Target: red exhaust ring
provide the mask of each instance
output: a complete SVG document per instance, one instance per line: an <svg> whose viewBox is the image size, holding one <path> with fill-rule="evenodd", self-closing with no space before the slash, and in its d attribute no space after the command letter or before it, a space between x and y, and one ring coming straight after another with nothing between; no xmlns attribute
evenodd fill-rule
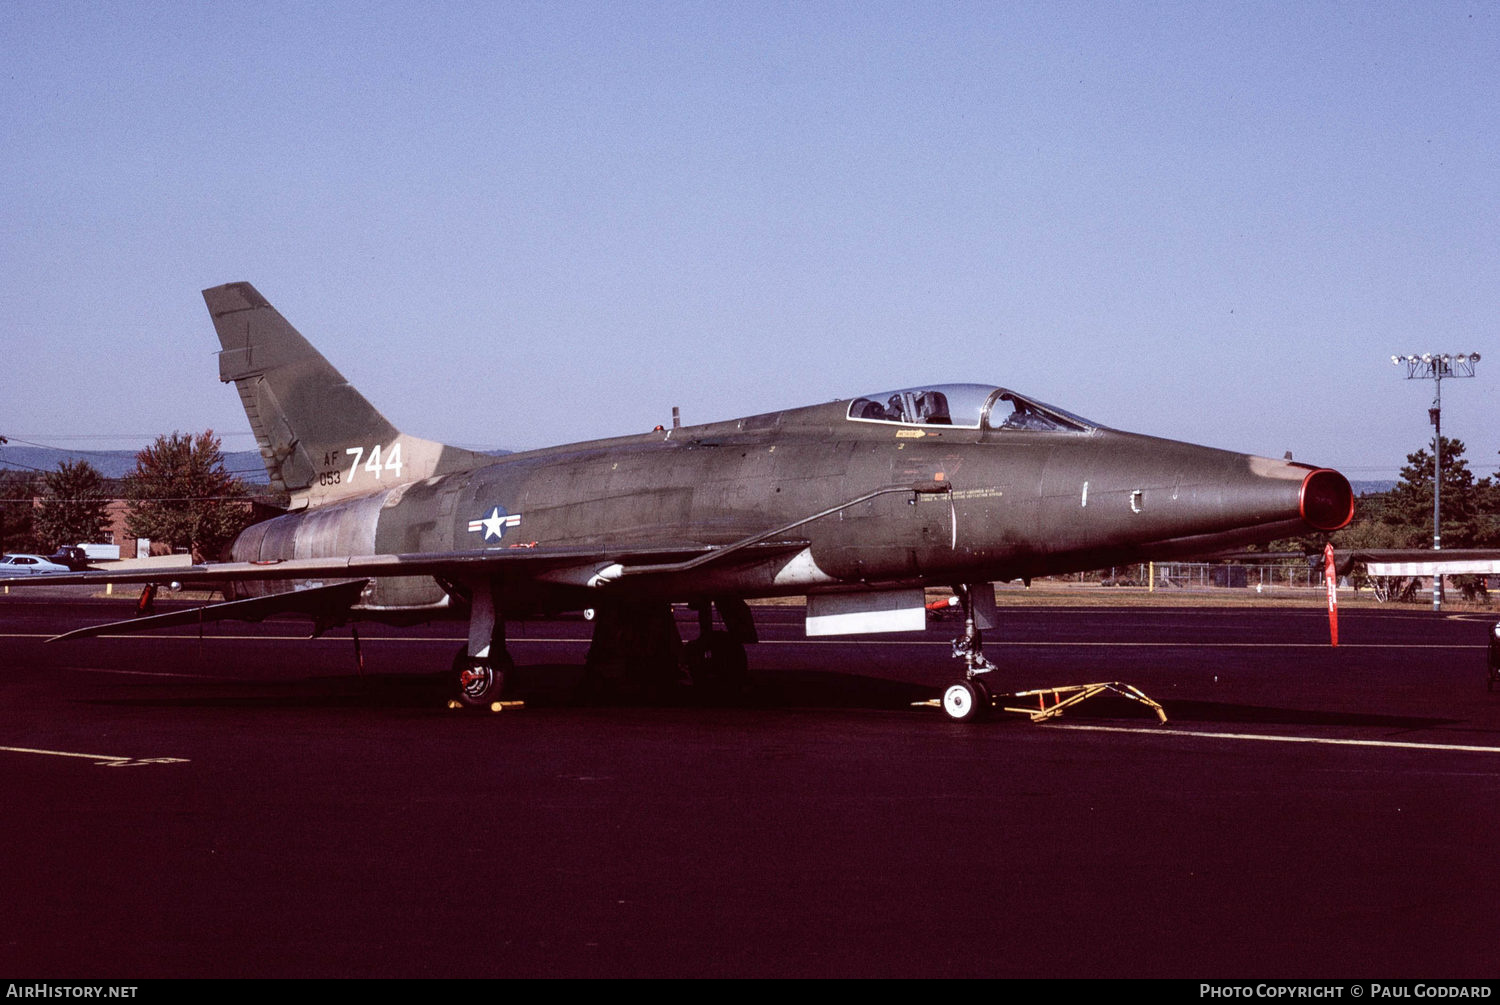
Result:
<svg viewBox="0 0 1500 1005"><path fill-rule="evenodd" d="M1302 484L1299 496L1299 512L1303 520L1318 530L1335 531L1349 524L1354 514L1354 499L1351 487L1343 475L1331 469L1318 469L1307 475Z"/></svg>

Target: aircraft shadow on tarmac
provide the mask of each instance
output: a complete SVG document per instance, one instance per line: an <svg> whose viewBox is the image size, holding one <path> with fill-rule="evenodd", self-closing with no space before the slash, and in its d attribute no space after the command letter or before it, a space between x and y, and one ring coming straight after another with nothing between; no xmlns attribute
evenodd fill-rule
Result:
<svg viewBox="0 0 1500 1005"><path fill-rule="evenodd" d="M711 692L670 681L646 687L599 679L578 665L527 665L511 670L507 696L539 708L600 706L794 708L800 707L900 709L938 696L933 687L856 675L817 671L754 675L749 687L736 693ZM97 694L84 700L94 704L193 707L357 707L445 708L452 691L451 674L354 674L274 681L235 680L131 684L129 693Z"/></svg>
<svg viewBox="0 0 1500 1005"><path fill-rule="evenodd" d="M565 664L516 667L510 675L513 696L534 707L699 707L873 709L905 709L938 696L938 690L926 685L827 671L784 671L752 674L751 686L739 693L712 693L668 682L652 688L627 687L594 678L582 667ZM351 707L440 709L446 705L452 685L449 673L318 676L274 682L239 680L136 684L128 694L98 695L83 700L98 704L190 707L283 708ZM1451 724L1457 719L1287 708L1175 699L1165 704L1170 722L1418 729ZM1156 721L1153 712L1136 702L1105 694L1067 712L1066 719L1122 719ZM1036 697L1012 700L1014 705L1031 706ZM1005 696L997 696L997 704L1007 704Z"/></svg>

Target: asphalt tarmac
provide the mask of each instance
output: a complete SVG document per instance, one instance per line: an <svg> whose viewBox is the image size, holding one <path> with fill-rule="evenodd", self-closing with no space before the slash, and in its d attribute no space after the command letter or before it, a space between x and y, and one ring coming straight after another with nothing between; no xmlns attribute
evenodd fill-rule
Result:
<svg viewBox="0 0 1500 1005"><path fill-rule="evenodd" d="M1060 976L1493 978L1500 969L1494 923L1500 888L1500 696L1484 684L1489 615L1438 615L1419 609L1344 611L1336 650L1322 609L1007 608L986 649L1011 689L1111 680L1133 683L1167 707L1166 727L1142 707L1107 699L1047 726L1016 716L965 726L913 705L952 681L949 622L921 634L806 641L797 608L757 608L763 642L750 650L753 688L739 705L704 705L688 689L602 701L579 685L588 624L571 620L511 626L521 709L492 714L448 711L443 671L462 636L460 624L361 630L364 671L357 674L348 629L308 642L305 623L282 621L43 645L49 634L129 615L129 602L0 597L0 792L6 810L0 892L0 975L10 978L248 976Z"/></svg>

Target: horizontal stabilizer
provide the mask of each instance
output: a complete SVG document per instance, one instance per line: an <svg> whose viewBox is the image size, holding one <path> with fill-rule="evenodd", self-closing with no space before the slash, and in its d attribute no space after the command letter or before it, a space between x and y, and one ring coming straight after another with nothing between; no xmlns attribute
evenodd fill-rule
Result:
<svg viewBox="0 0 1500 1005"><path fill-rule="evenodd" d="M331 585L280 593L269 596L209 605L182 611L115 622L72 631L47 640L52 642L111 634L127 634L183 625L200 624L225 620L258 621L275 614L296 613L310 616L321 625L342 623L369 581L360 579Z"/></svg>

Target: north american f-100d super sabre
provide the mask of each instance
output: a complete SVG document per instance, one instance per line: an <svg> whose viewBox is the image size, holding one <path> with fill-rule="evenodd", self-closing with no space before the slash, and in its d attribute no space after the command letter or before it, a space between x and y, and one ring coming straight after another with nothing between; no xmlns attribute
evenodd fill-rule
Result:
<svg viewBox="0 0 1500 1005"><path fill-rule="evenodd" d="M397 430L247 282L203 291L220 342L219 379L236 385L273 485L289 494L290 509L239 534L224 562L162 572L73 573L66 581L221 582L230 600L204 608L91 628L69 636L300 611L325 627L355 619L467 619L469 640L454 660L457 700L489 705L506 685L505 621L572 609L596 611L589 662L641 676L684 674L703 687L732 683L746 672L745 646L757 637L746 599L805 594L807 632L813 636L921 629L927 585L951 586L963 603L966 625L953 650L963 666L942 705L956 719L987 708L981 632L995 625L993 582L1218 550L1347 524L1354 510L1350 484L1336 471L1114 430L1002 387L977 384L928 384L702 425L677 427L496 457L413 437ZM671 611L676 602L699 611L699 636L683 645Z"/></svg>

